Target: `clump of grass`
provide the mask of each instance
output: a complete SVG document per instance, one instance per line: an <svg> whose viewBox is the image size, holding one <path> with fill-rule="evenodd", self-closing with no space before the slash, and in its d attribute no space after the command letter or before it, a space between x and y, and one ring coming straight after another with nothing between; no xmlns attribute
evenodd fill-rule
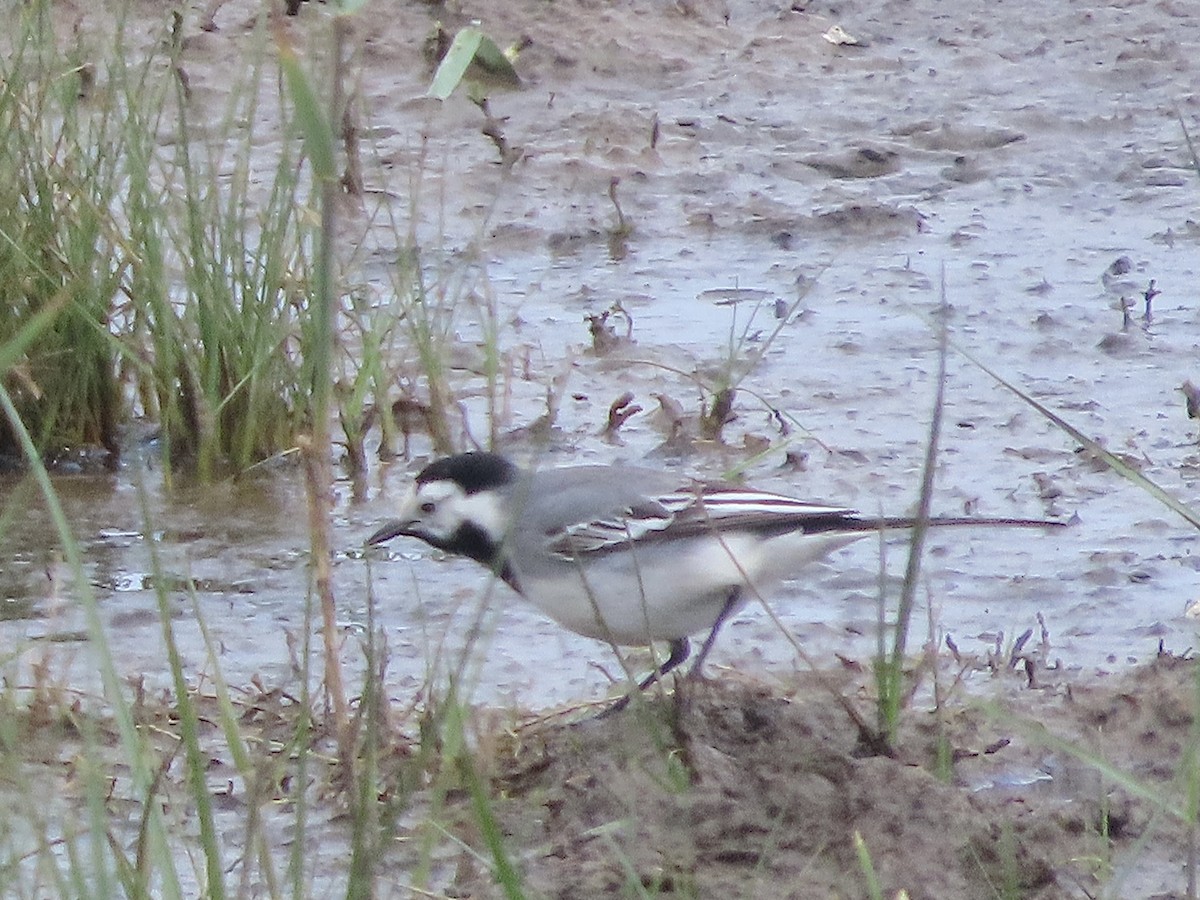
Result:
<svg viewBox="0 0 1200 900"><path fill-rule="evenodd" d="M43 308L63 310L3 375L17 408L43 457L67 447L100 445L116 458L120 426L132 415L159 423L167 462L209 479L236 472L293 446L314 419L309 403L314 373L328 362L313 359L305 312L315 276L311 253L319 230L305 213L307 181L294 127L286 121L277 156L261 171L261 108L271 42L264 26L249 41L247 74L234 84L224 119L213 129L197 121L182 60L182 21L164 11L160 39L141 55L126 46L123 17L116 17L110 46L77 49L82 62L60 57L48 0L23 6L13 52L0 65L0 340L8 339ZM0 453L18 453L12 429L0 425Z"/></svg>
<svg viewBox="0 0 1200 900"><path fill-rule="evenodd" d="M366 432L378 424L383 454L395 452L397 426L390 411L396 387L427 412L422 423L438 453L455 450L456 387L447 361L465 315L477 313L486 340L479 366L489 383L489 416L494 415L501 362L489 292L472 265L452 270L428 262L412 231L405 237L391 276L392 295L378 302L343 287L357 280L336 251L325 274L317 267L317 246L328 232L310 211L325 186L310 177L311 148L298 140L306 126L286 92L270 99L273 46L264 16L246 44L247 72L234 83L222 118L200 122L186 69L182 17L164 9L159 36L143 51L128 47L123 16L113 19L111 40L61 56L48 0L23 6L16 51L0 63L0 142L0 339L11 338L37 311L57 305L64 310L5 374L5 382L43 457L67 446L100 445L116 457L123 422L138 417L158 426L168 473L183 468L206 480L223 477L294 448L326 413L311 403L322 370L340 371L333 405L341 419L352 474L364 472ZM325 277L330 277L333 342L330 358L322 358L307 306ZM284 110L281 140L265 140L267 106ZM14 436L0 425L0 453L17 454ZM341 15L359 5L345 1Z"/></svg>
<svg viewBox="0 0 1200 900"><path fill-rule="evenodd" d="M0 341L9 339L44 308L61 308L53 323L24 348L22 358L4 372L4 381L15 407L42 453L54 454L67 447L102 446L115 456L122 405L112 335L116 296L128 267L114 210L119 204L123 163L111 150L123 140L123 125L113 108L93 113L83 84L84 65L51 53L54 43L47 4L40 3L20 9L14 51L0 63ZM19 455L19 440L10 425L0 423L0 454Z"/></svg>
<svg viewBox="0 0 1200 900"><path fill-rule="evenodd" d="M880 617L879 648L875 662L877 697L877 713L880 737L889 745L894 744L903 707L911 693L904 681L909 632L911 628L925 537L928 532L945 394L947 345L947 331L943 314L939 331L938 366L935 398L931 417L914 526L909 537L907 561L894 621L890 626L892 640L890 650L885 645L885 629L882 595ZM942 312L946 307L943 275Z"/></svg>
<svg viewBox="0 0 1200 900"><path fill-rule="evenodd" d="M194 158L199 148L188 146L189 124L181 102L179 156L175 173L182 176L185 198L173 237L183 269L184 297L161 293L140 297L152 342L153 379L168 448L195 462L201 478L241 469L290 447L308 419L306 375L312 374L300 349L308 272L305 229L298 221L298 164L284 141L267 204L250 218L252 183L247 165L238 165L230 182L214 192L204 184L216 175L217 159L198 164ZM253 102L245 113L253 121Z"/></svg>
<svg viewBox="0 0 1200 900"><path fill-rule="evenodd" d="M185 79L155 77L165 67L179 76L179 21L164 19L161 48L140 58L125 44L124 19L118 14L108 50L76 49L85 62L63 59L53 51L64 38L54 32L46 0L23 7L14 53L5 59L0 74L0 337L7 338L41 309L60 304L63 310L4 376L17 410L43 456L68 446L101 445L116 457L119 427L132 410L161 420L168 454L195 464L203 477L245 466L289 445L305 414L297 322L304 277L304 240L297 219L299 178L286 141L265 206L254 215L247 151L254 136L248 128L233 177L221 185L222 155L206 151L190 118ZM173 100L176 113L174 158L165 157L157 144ZM246 94L236 112L254 122L257 87ZM13 430L0 427L0 452L16 452ZM262 65L264 40L250 78L255 85ZM100 70L105 77L101 88L90 74L85 84L82 73Z"/></svg>

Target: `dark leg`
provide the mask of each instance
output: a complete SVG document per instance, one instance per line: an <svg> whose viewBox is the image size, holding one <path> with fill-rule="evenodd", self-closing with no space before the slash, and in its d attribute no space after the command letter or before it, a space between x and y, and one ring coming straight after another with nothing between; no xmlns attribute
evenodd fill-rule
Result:
<svg viewBox="0 0 1200 900"><path fill-rule="evenodd" d="M638 685L638 691L644 690L681 664L687 659L690 653L690 645L687 638L681 638L670 641L670 652L668 658L657 668L642 680ZM604 718L619 712L627 707L632 697L632 691L615 701L596 718Z"/></svg>
<svg viewBox="0 0 1200 900"><path fill-rule="evenodd" d="M667 660L639 683L639 690L644 690L674 669L686 660L690 653L690 644L686 637L670 641L670 652Z"/></svg>
<svg viewBox="0 0 1200 900"><path fill-rule="evenodd" d="M696 657L688 674L688 678L701 678L703 664L716 639L718 632L725 621L740 605L740 589L734 588L730 593L712 628L704 641L699 653Z"/></svg>

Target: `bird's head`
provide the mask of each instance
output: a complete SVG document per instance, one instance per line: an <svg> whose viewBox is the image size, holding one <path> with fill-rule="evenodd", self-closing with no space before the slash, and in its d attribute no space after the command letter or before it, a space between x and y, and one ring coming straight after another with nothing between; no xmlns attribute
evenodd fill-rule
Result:
<svg viewBox="0 0 1200 900"><path fill-rule="evenodd" d="M520 477L520 471L505 458L493 453L471 452L448 457L431 464L421 471L401 504L398 517L386 523L367 540L367 546L377 546L399 536L416 537L437 548L491 565L495 563L509 525L506 498L507 491Z"/></svg>

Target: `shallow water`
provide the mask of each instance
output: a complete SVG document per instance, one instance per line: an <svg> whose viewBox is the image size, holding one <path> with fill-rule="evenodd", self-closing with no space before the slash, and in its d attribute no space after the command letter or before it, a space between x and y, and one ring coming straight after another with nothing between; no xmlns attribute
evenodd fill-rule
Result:
<svg viewBox="0 0 1200 900"><path fill-rule="evenodd" d="M905 513L915 501L938 365L932 316L944 292L952 341L1196 506L1200 448L1176 387L1195 372L1200 315L1195 298L1200 181L1189 164L1177 111L1197 134L1200 22L1180 5L1133 3L1105 7L960 4L949 18L938 2L841 5L838 21L869 45L838 50L819 37L833 20L823 11L783 12L765 2L693 7L692 17L632 4L606 11L496 3L485 25L504 37L532 28L536 42L521 62L529 87L491 102L526 157L505 177L478 129L479 110L456 98L440 110L415 100L425 84L418 46L422 24L380 22L366 37L364 98L377 138L376 202L406 216L404 162L427 135L422 234L438 221L451 251L474 249L475 287L494 301L507 368L508 427L527 425L542 412L551 379L569 371L555 438L539 465L618 460L670 464L653 394L666 393L694 414L700 405L693 377L711 386L741 335L774 330L776 299L796 309L742 387L725 448L697 448L681 467L711 476L752 458L742 441L768 437L780 451L750 464L751 483L875 512ZM924 571L934 627L966 652L983 652L1046 619L1054 658L1089 671L1191 646L1200 554L1196 531L1143 492L1089 461L1074 442L957 353L951 355L935 506L940 513L1074 518L1072 528L1051 533L965 528L932 535ZM166 684L149 549L159 550L186 665L199 677L210 668L187 595L192 588L228 681L289 681L308 596L306 514L298 472L165 496L153 471L134 458L116 476L63 478L56 483L80 541L120 672ZM464 561L434 561L424 547L398 542L368 566L359 550L423 459L370 473L371 499L359 506L339 484L335 575L352 667L372 585L392 661L387 672L395 697L416 693L440 652L453 659L482 596L494 602L479 657L477 700L538 707L596 695L619 670L606 647L564 632ZM53 654L82 688L94 688L94 666L46 517L35 508L4 537L2 643ZM774 609L820 665L867 657L875 647L879 546L864 540L775 594ZM712 665L785 671L801 663L761 610L749 609L727 627ZM218 33L196 37L188 69L199 101L218 111L247 10L227 3ZM591 354L585 320L619 301L632 318L634 344L602 358ZM379 227L363 235L364 282L386 300L397 232ZM618 445L599 437L610 402L628 390L647 411L625 425ZM474 435L486 434L481 377L457 373ZM635 232L616 246L606 238L615 216L606 194L611 177ZM459 342L468 348L485 333L466 308L455 321ZM783 447L808 453L805 471L779 470ZM1144 322L1140 297L1152 278L1161 294ZM1121 256L1132 268L1106 285L1101 276ZM139 508L137 479L148 482L149 526ZM904 546L891 546L887 571L902 572ZM1134 299L1131 322L1122 327L1121 296ZM793 421L786 442L770 409ZM660 139L648 146L655 113Z"/></svg>

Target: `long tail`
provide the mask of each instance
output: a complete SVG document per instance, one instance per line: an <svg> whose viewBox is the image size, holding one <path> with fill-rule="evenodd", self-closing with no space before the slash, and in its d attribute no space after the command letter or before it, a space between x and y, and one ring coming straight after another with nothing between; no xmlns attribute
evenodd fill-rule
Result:
<svg viewBox="0 0 1200 900"><path fill-rule="evenodd" d="M914 528L918 521L916 517L895 517L891 516L867 517L857 514L832 514L827 516L814 517L805 523L804 533L848 532L871 531ZM1068 526L1067 521L1001 517L995 518L960 516L940 516L928 518L928 525L932 527L955 526L1045 528L1059 528Z"/></svg>

